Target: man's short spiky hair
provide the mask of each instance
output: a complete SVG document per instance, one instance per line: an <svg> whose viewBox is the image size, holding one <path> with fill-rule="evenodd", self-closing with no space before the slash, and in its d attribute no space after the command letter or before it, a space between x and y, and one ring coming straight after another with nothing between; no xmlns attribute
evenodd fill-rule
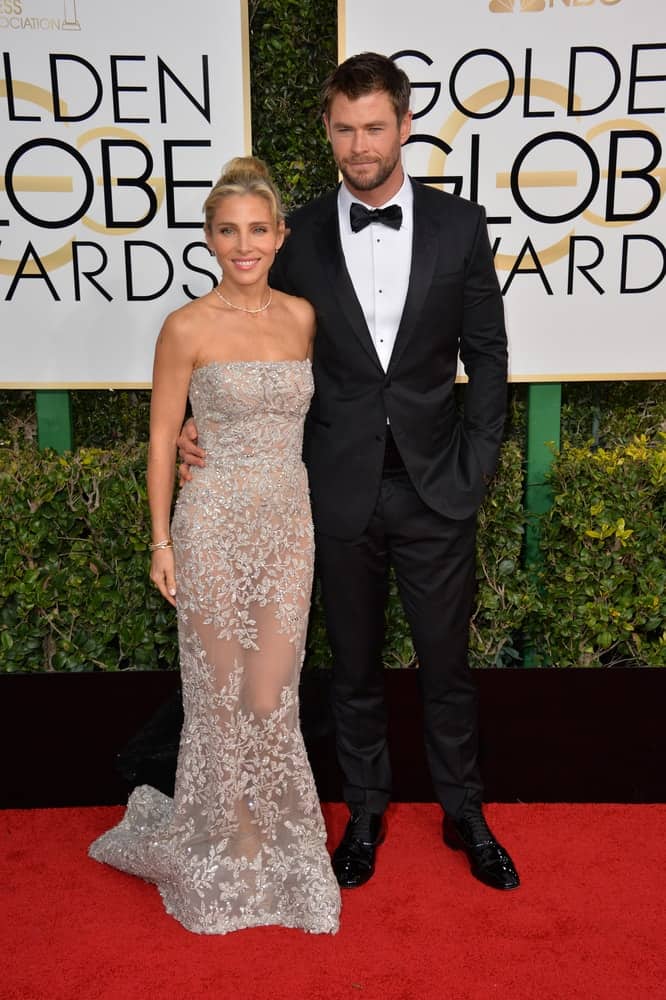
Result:
<svg viewBox="0 0 666 1000"><path fill-rule="evenodd" d="M349 58L339 65L324 81L321 96L321 111L328 117L333 99L340 93L352 101L373 92L386 92L394 107L398 121L400 123L409 109L411 87L408 76L390 58L377 53L365 52Z"/></svg>

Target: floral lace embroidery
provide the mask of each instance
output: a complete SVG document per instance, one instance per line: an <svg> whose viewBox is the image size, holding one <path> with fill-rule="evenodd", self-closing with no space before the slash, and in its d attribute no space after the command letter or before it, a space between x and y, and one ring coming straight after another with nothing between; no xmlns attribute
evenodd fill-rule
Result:
<svg viewBox="0 0 666 1000"><path fill-rule="evenodd" d="M173 800L146 785L133 791L123 821L91 845L90 856L157 883L167 911L193 932L217 933L266 924L281 924L318 933L338 930L339 892L325 847L326 833L298 722L298 681L303 659L313 561L313 537L306 475L301 458L302 427L312 391L312 376L308 362L236 362L211 364L194 372L189 392L207 464L180 493L173 521L184 720Z"/></svg>

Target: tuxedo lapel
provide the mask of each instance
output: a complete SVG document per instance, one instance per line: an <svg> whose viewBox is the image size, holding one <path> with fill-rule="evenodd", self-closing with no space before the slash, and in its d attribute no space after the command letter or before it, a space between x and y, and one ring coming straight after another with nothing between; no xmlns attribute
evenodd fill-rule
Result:
<svg viewBox="0 0 666 1000"><path fill-rule="evenodd" d="M421 185L413 183L413 231L410 279L404 307L388 369L388 373L392 372L399 362L401 356L415 328L429 288L431 287L436 264L437 250L437 229L423 203Z"/></svg>
<svg viewBox="0 0 666 1000"><path fill-rule="evenodd" d="M360 304L356 295L343 255L339 232L336 194L327 205L328 211L323 213L316 236L316 240L320 261L326 276L330 293L335 300L336 307L341 311L355 335L372 360L381 370L381 366Z"/></svg>

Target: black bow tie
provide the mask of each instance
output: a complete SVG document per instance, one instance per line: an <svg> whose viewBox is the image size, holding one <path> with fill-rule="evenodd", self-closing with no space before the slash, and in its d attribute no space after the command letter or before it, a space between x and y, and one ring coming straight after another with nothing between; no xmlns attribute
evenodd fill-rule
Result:
<svg viewBox="0 0 666 1000"><path fill-rule="evenodd" d="M359 203L353 202L350 207L350 219L351 227L353 232L358 232L373 222L378 222L388 226L396 230L400 229L402 222L402 210L399 205L393 204L381 209L368 209Z"/></svg>

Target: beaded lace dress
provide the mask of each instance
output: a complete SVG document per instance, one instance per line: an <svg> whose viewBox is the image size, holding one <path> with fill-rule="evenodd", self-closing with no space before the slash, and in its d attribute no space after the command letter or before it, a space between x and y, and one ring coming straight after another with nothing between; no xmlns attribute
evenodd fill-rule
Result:
<svg viewBox="0 0 666 1000"><path fill-rule="evenodd" d="M303 422L313 390L309 361L212 363L194 371L189 394L207 464L179 494L172 525L176 564L178 621L184 716L173 799L146 785L133 790L123 821L91 844L91 857L156 883L167 911L192 932L219 934L251 926L278 924L314 932L336 932L341 898L325 846L325 828L298 721L298 682L303 659L313 566L313 536L306 472L301 459Z"/></svg>

